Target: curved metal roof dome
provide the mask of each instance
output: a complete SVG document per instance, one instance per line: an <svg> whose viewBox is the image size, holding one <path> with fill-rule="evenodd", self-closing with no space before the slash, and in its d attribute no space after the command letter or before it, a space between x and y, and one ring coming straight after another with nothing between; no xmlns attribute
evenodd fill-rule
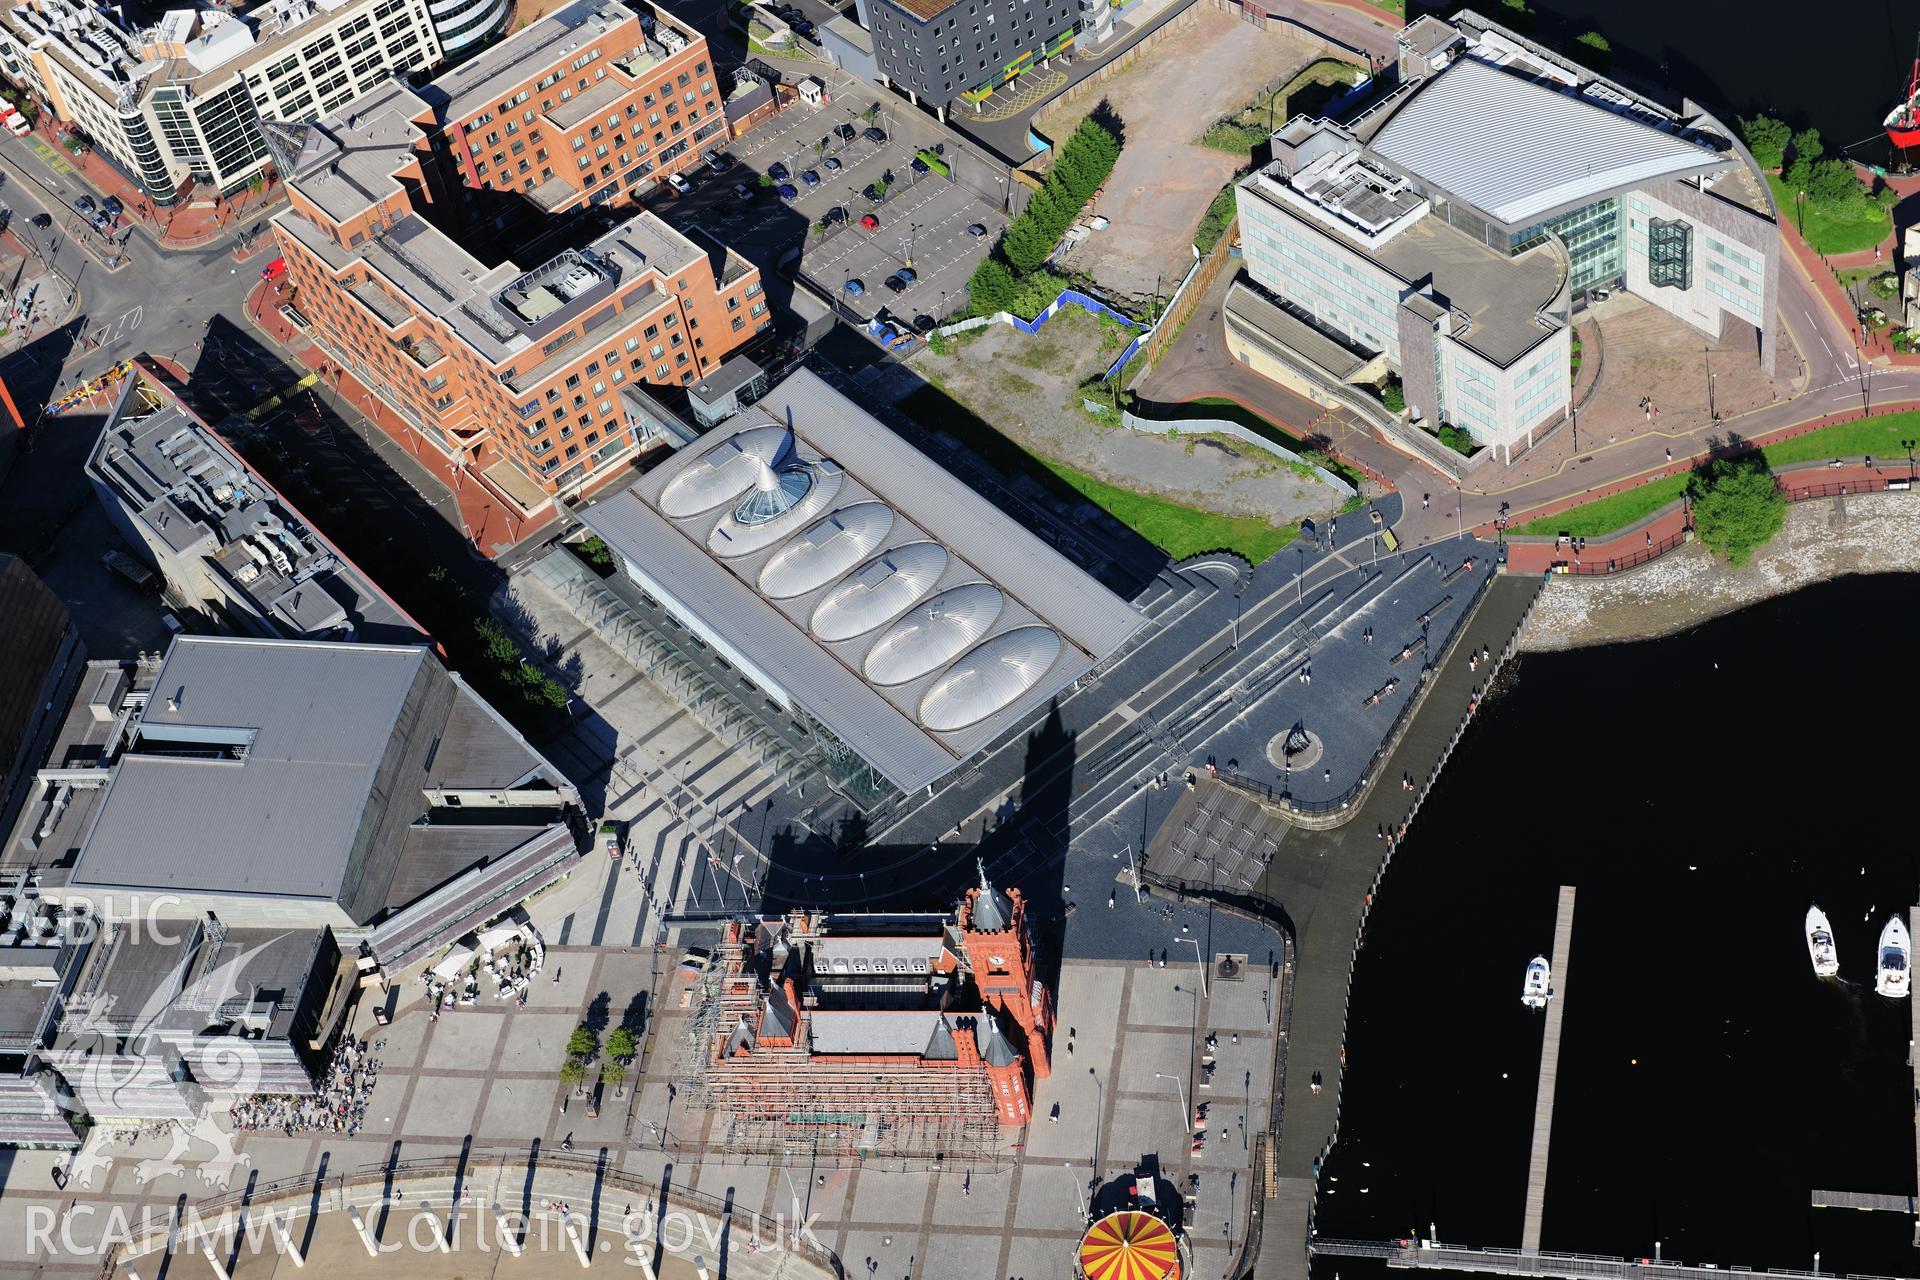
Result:
<svg viewBox="0 0 1920 1280"><path fill-rule="evenodd" d="M973 582L951 588L911 609L874 642L864 661L864 673L873 683L884 686L902 685L938 670L975 644L992 626L1002 610L1004 598L999 590L986 582Z"/></svg>
<svg viewBox="0 0 1920 1280"><path fill-rule="evenodd" d="M768 506L776 506L785 498L774 498L767 490L758 489L717 521L707 537L707 545L712 554L721 559L731 559L765 550L783 541L795 530L830 508L842 484L843 472L827 459L817 463L793 468L807 476L805 490L788 504L769 513L761 507L747 513L754 518L742 520L741 513L755 497L766 493Z"/></svg>
<svg viewBox="0 0 1920 1280"><path fill-rule="evenodd" d="M794 536L765 563L757 579L758 590L773 600L788 599L806 594L836 580L870 554L882 543L890 530L894 516L892 509L881 502L865 502L838 509Z"/></svg>
<svg viewBox="0 0 1920 1280"><path fill-rule="evenodd" d="M1039 682L1061 652L1062 643L1058 634L1045 626L1020 627L989 638L956 662L929 687L919 706L919 718L923 726L932 732L953 732L972 725L1006 708Z"/></svg>
<svg viewBox="0 0 1920 1280"><path fill-rule="evenodd" d="M711 510L739 496L757 481L763 468L774 467L786 461L792 447L785 427L768 425L739 433L708 448L680 474L664 487L659 502L661 511L671 519L681 519Z"/></svg>
<svg viewBox="0 0 1920 1280"><path fill-rule="evenodd" d="M830 643L847 640L871 632L927 596L947 566L949 554L940 544L922 541L891 548L853 571L816 605L808 626L817 639Z"/></svg>

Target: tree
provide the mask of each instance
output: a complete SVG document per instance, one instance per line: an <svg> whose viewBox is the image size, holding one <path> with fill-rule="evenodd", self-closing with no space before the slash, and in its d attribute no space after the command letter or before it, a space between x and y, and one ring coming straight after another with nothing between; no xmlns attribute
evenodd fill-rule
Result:
<svg viewBox="0 0 1920 1280"><path fill-rule="evenodd" d="M610 1059L603 1063L599 1075L602 1086L614 1086L617 1097L623 1095L623 1086L627 1073L626 1065Z"/></svg>
<svg viewBox="0 0 1920 1280"><path fill-rule="evenodd" d="M1830 207L1846 205L1858 201L1862 194L1861 184L1851 163L1840 159L1825 159L1812 164L1807 187L1808 194L1816 203Z"/></svg>
<svg viewBox="0 0 1920 1280"><path fill-rule="evenodd" d="M1818 129L1807 128L1793 134L1790 143L1790 148L1796 160L1804 160L1810 165L1825 153Z"/></svg>
<svg viewBox="0 0 1920 1280"><path fill-rule="evenodd" d="M1791 131L1785 123L1777 118L1763 115L1741 121L1741 129L1744 139L1756 162L1762 169L1776 169L1782 165L1785 151L1792 139Z"/></svg>
<svg viewBox="0 0 1920 1280"><path fill-rule="evenodd" d="M1012 308L1017 288L1012 272L1006 261L995 254L983 260L971 275L967 286L971 308L976 314L987 315Z"/></svg>
<svg viewBox="0 0 1920 1280"><path fill-rule="evenodd" d="M567 1043L566 1051L570 1058L582 1061L590 1059L600 1051L599 1037L584 1025L572 1032Z"/></svg>
<svg viewBox="0 0 1920 1280"><path fill-rule="evenodd" d="M615 1028L609 1033L606 1044L606 1052L610 1059L622 1062L630 1061L636 1054L638 1046L635 1034L630 1028L622 1026Z"/></svg>
<svg viewBox="0 0 1920 1280"><path fill-rule="evenodd" d="M1715 554L1725 554L1732 565L1744 564L1755 549L1766 544L1784 525L1786 503L1762 454L1752 453L1735 458L1716 460L1694 472L1688 482L1695 534Z"/></svg>
<svg viewBox="0 0 1920 1280"><path fill-rule="evenodd" d="M1597 31L1586 31L1576 38L1576 43L1599 56L1595 61L1603 62L1611 53L1611 46L1609 41Z"/></svg>
<svg viewBox="0 0 1920 1280"><path fill-rule="evenodd" d="M577 1089L583 1084L585 1077L585 1066L578 1058L570 1058L560 1066L558 1074L560 1082L565 1086Z"/></svg>
<svg viewBox="0 0 1920 1280"><path fill-rule="evenodd" d="M1812 163L1804 157L1797 155L1787 163L1782 175L1783 182L1790 192L1803 192L1810 186L1812 173Z"/></svg>

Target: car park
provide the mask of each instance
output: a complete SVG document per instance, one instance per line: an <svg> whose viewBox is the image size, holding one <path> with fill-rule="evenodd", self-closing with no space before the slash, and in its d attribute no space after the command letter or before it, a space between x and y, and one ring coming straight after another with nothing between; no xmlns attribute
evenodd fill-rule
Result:
<svg viewBox="0 0 1920 1280"><path fill-rule="evenodd" d="M882 130L877 127L870 126L862 131L862 136L876 144L884 144L888 139L888 135Z"/></svg>
<svg viewBox="0 0 1920 1280"><path fill-rule="evenodd" d="M861 297L865 291L864 283L858 279L848 279L843 287L849 297Z"/></svg>
<svg viewBox="0 0 1920 1280"><path fill-rule="evenodd" d="M667 176L666 181L675 192L682 195L690 194L694 189L692 184L682 175L675 173Z"/></svg>
<svg viewBox="0 0 1920 1280"><path fill-rule="evenodd" d="M879 221L875 215L870 213L863 215L860 219L860 226L869 231L876 231L879 227Z"/></svg>
<svg viewBox="0 0 1920 1280"><path fill-rule="evenodd" d="M818 186L821 180L817 172L811 168L803 171L799 176L802 182L810 189Z"/></svg>

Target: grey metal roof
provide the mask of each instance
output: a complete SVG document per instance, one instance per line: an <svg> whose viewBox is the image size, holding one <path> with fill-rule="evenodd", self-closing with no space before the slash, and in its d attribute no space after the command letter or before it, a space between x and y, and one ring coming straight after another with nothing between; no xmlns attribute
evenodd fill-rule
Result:
<svg viewBox="0 0 1920 1280"><path fill-rule="evenodd" d="M936 1010L814 1010L808 1020L812 1052L819 1054L876 1054L921 1056L937 1043L936 1034L944 1015Z"/></svg>
<svg viewBox="0 0 1920 1280"><path fill-rule="evenodd" d="M689 627L728 646L792 701L904 791L940 778L1120 646L1145 622L1137 612L809 371L801 370L630 488L588 507L581 518L620 555L630 575ZM735 507L770 467L807 469L811 487L790 509L756 524L742 525ZM926 718L923 702L937 685L937 721Z"/></svg>
<svg viewBox="0 0 1920 1280"><path fill-rule="evenodd" d="M121 758L75 866L72 884L323 898L339 893L380 763L388 748L404 701L428 657L425 647L302 643L182 636L170 650L136 730L205 727L245 730L250 738L243 761L141 753L137 746Z"/></svg>
<svg viewBox="0 0 1920 1280"><path fill-rule="evenodd" d="M1539 85L1470 57L1462 57L1421 86L1371 137L1372 150L1420 179L1512 228L1524 227L1563 210L1652 181L1727 167L1729 160L1711 150L1585 100Z"/></svg>

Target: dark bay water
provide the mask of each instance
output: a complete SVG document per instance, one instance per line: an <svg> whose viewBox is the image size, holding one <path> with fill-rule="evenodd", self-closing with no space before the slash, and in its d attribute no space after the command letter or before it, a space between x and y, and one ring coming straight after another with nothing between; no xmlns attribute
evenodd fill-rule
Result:
<svg viewBox="0 0 1920 1280"><path fill-rule="evenodd" d="M1849 154L1862 162L1886 164L1891 149L1879 133L1881 121L1907 87L1920 21L1920 6L1877 0L1829 0L1817 5L1766 2L1749 4L1715 0L1529 0L1537 13L1533 35L1557 46L1587 30L1600 30L1614 47L1612 71L1665 97L1687 94L1722 115L1777 114L1797 125L1818 127L1830 152L1862 139L1870 140ZM1494 0L1478 0L1476 7L1504 23L1513 14ZM1450 14L1458 5L1421 4L1422 8Z"/></svg>
<svg viewBox="0 0 1920 1280"><path fill-rule="evenodd" d="M1904 724L1920 617L1920 578L1875 576L1826 584L1663 641L1523 659L1516 683L1491 702L1453 760L1385 880L1356 977L1341 1138L1325 1170L1316 1224L1321 1235L1378 1238L1438 1230L1445 1241L1507 1248L1519 1245L1543 1020L1519 1003L1526 960L1551 948L1558 885L1580 889L1565 1007L1543 1247L1623 1256L1652 1255L1731 1266L1808 1268L1817 1249L1826 1271L1920 1276L1907 1217L1809 1207L1812 1188L1915 1192L1914 1090L1908 1061L1912 1009L1872 993L1874 944L1887 914L1920 901L1920 873L1906 815L1920 789L1920 767ZM1808 903L1819 902L1834 923L1843 971L1835 982L1812 975L1802 929ZM1370 1267L1326 1260L1315 1273L1359 1275Z"/></svg>

